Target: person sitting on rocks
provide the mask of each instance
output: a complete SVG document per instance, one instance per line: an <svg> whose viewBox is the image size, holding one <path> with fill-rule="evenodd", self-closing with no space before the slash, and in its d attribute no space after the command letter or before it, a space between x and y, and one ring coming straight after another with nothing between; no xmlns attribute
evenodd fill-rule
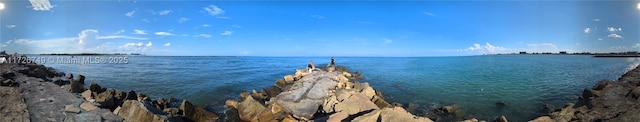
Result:
<svg viewBox="0 0 640 122"><path fill-rule="evenodd" d="M312 73L312 72L315 68L315 63L314 65L313 61L310 61L310 62L307 67L308 68L308 72L311 73Z"/></svg>

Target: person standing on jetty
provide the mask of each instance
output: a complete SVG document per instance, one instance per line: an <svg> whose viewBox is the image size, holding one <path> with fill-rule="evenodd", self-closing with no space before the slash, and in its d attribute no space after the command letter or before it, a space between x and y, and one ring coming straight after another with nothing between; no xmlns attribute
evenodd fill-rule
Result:
<svg viewBox="0 0 640 122"><path fill-rule="evenodd" d="M308 72L311 73L312 73L312 72L315 68L315 63L314 65L313 61L310 61L307 67L308 68Z"/></svg>
<svg viewBox="0 0 640 122"><path fill-rule="evenodd" d="M335 66L335 60L333 56L331 58L331 63L330 64L331 66Z"/></svg>

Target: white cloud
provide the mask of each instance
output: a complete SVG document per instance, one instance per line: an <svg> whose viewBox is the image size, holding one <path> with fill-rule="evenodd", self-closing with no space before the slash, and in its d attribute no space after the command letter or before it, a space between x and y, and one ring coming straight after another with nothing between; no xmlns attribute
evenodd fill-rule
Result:
<svg viewBox="0 0 640 122"><path fill-rule="evenodd" d="M149 20L145 18L146 19L142 19L140 20L147 23L151 23L150 22Z"/></svg>
<svg viewBox="0 0 640 122"><path fill-rule="evenodd" d="M600 41L604 40L602 38L598 38L599 42Z"/></svg>
<svg viewBox="0 0 640 122"><path fill-rule="evenodd" d="M140 30L134 29L134 33L133 34L144 35L148 34L143 30Z"/></svg>
<svg viewBox="0 0 640 122"><path fill-rule="evenodd" d="M598 22L601 20L597 18L595 19L592 20Z"/></svg>
<svg viewBox="0 0 640 122"><path fill-rule="evenodd" d="M116 32L113 34L117 35L125 32L125 30L120 30Z"/></svg>
<svg viewBox="0 0 640 122"><path fill-rule="evenodd" d="M393 43L393 40L387 39L383 39L383 44L388 44Z"/></svg>
<svg viewBox="0 0 640 122"><path fill-rule="evenodd" d="M79 34L78 45L78 49L83 50L86 43L86 42L96 40L98 37L98 31L93 29L86 29L88 30L84 30Z"/></svg>
<svg viewBox="0 0 640 122"><path fill-rule="evenodd" d="M166 15L172 12L171 10L164 10L162 11L161 11L157 14L162 15Z"/></svg>
<svg viewBox="0 0 640 122"><path fill-rule="evenodd" d="M490 43L486 42L484 46L476 43L469 47L465 49L459 50L457 51L476 51L482 53L492 53L501 52L506 50L506 48L498 46L491 45Z"/></svg>
<svg viewBox="0 0 640 122"><path fill-rule="evenodd" d="M40 11L48 11L52 8L55 7L50 4L49 0L29 0L33 8L33 10Z"/></svg>
<svg viewBox="0 0 640 122"><path fill-rule="evenodd" d="M83 52L96 51L95 49L108 48L104 46L109 44L105 43L97 47L93 48L89 48L85 45L96 45L96 40L120 39L141 40L146 40L149 38L143 38L124 36L115 35L109 36L99 36L98 30L91 29L87 29L80 32L77 37L62 38L46 39L42 40L22 39L10 40L7 44L12 42L23 45L27 46L30 48L35 48L39 50L26 50L27 53L79 53ZM40 52L29 52L31 51L42 51Z"/></svg>
<svg viewBox="0 0 640 122"><path fill-rule="evenodd" d="M208 24L205 24L201 25L202 27L207 28L205 27L210 27L210 25Z"/></svg>
<svg viewBox="0 0 640 122"><path fill-rule="evenodd" d="M144 46L149 47L151 47L153 45L151 41L150 41Z"/></svg>
<svg viewBox="0 0 640 122"><path fill-rule="evenodd" d="M640 43L636 43L633 47L632 45L632 48L640 48Z"/></svg>
<svg viewBox="0 0 640 122"><path fill-rule="evenodd" d="M15 25L6 25L6 28L15 28L17 26Z"/></svg>
<svg viewBox="0 0 640 122"><path fill-rule="evenodd" d="M170 36L174 35L174 34L167 32L156 32L155 35L164 36Z"/></svg>
<svg viewBox="0 0 640 122"><path fill-rule="evenodd" d="M607 29L608 31L613 33L614 32L620 32L623 30L620 28L608 27Z"/></svg>
<svg viewBox="0 0 640 122"><path fill-rule="evenodd" d="M228 35L231 35L235 32L233 31L223 31L225 32L221 33L221 35L226 35L224 36Z"/></svg>
<svg viewBox="0 0 640 122"><path fill-rule="evenodd" d="M187 18L183 18L185 17L181 18L177 21L180 23L183 23L189 21L189 19Z"/></svg>
<svg viewBox="0 0 640 122"><path fill-rule="evenodd" d="M527 46L534 48L541 48L554 50L558 50L558 48L555 44L549 43L542 43L538 44L528 44Z"/></svg>
<svg viewBox="0 0 640 122"><path fill-rule="evenodd" d="M423 12L423 14L430 16L437 16L433 13L429 12Z"/></svg>
<svg viewBox="0 0 640 122"><path fill-rule="evenodd" d="M608 37L615 38L624 38L620 35L616 34L609 34Z"/></svg>
<svg viewBox="0 0 640 122"><path fill-rule="evenodd" d="M111 36L98 36L97 39L124 39L139 40L148 40L148 38L133 37L125 36L120 36L115 35Z"/></svg>
<svg viewBox="0 0 640 122"><path fill-rule="evenodd" d="M215 16L219 18L226 18L224 17L220 17L221 14L224 14L225 11L215 5L209 5L209 6L202 8L210 15Z"/></svg>
<svg viewBox="0 0 640 122"><path fill-rule="evenodd" d="M584 31L584 33L588 33L592 30L590 28L586 28Z"/></svg>
<svg viewBox="0 0 640 122"><path fill-rule="evenodd" d="M198 35L195 36L198 37L208 38L213 37L211 35L207 34L200 34Z"/></svg>
<svg viewBox="0 0 640 122"><path fill-rule="evenodd" d="M132 11L125 14L125 15L129 17L133 17L133 15L134 15L136 11L134 10Z"/></svg>
<svg viewBox="0 0 640 122"><path fill-rule="evenodd" d="M318 19L324 19L324 16L318 15L311 15L311 17Z"/></svg>
<svg viewBox="0 0 640 122"><path fill-rule="evenodd" d="M165 43L164 46L166 47L171 46L171 43Z"/></svg>

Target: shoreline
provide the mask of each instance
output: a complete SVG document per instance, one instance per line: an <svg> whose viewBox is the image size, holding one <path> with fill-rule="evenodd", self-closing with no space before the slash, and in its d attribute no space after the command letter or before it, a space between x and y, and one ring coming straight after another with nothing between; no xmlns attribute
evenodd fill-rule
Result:
<svg viewBox="0 0 640 122"><path fill-rule="evenodd" d="M186 100L181 100L173 98L166 99L160 98L153 100L145 94L136 92L132 90L127 92L104 88L93 82L89 83L85 83L83 75L77 75L74 80L74 75L70 73L59 72L52 68L26 61L15 63L0 63L0 72L1 78L0 91L3 98L0 102L0 109L4 113L0 115L1 121L113 121L117 122L122 121L215 121L219 118L218 115L203 108L195 106Z"/></svg>
<svg viewBox="0 0 640 122"><path fill-rule="evenodd" d="M615 81L605 80L601 80L590 89L587 88L583 90L582 94L577 98L576 102L567 103L563 108L557 109L545 115L539 117L531 121L538 122L565 121L635 121L640 120L640 94L640 66L638 66L627 72Z"/></svg>
<svg viewBox="0 0 640 122"><path fill-rule="evenodd" d="M0 101L0 106L14 106L2 110L11 111L12 115L0 120L12 121L29 120L36 121L57 120L103 120L116 121L139 120L169 121L186 120L198 121L197 119L224 121L250 121L254 120L269 121L282 121L286 120L303 121L314 120L318 121L339 119L349 121L366 119L379 120L385 117L392 117L414 121L459 121L463 119L469 119L463 121L479 121L471 116L455 117L458 108L455 104L430 107L420 113L414 113L416 104L406 103L407 105L386 102L383 95L367 83L359 80L359 72L350 73L347 68L340 66L320 68L314 73L308 73L304 70L298 70L293 74L284 76L284 78L276 80L273 85L263 89L240 93L239 98L226 101L227 109L222 112L213 112L203 107L195 107L186 100L182 101L174 98L166 99L160 98L153 100L149 96L132 91L126 92L103 88L96 83L84 83L84 76L79 75L74 79L72 75L59 72L52 68L36 64L0 64L0 70L2 85L1 89L3 97L10 96ZM616 81L602 81L591 89L585 89L577 102L534 119L536 121L552 120L557 121L565 120L570 121L591 121L600 119L607 120L619 120L632 113L607 110L602 108L613 106L625 106L619 108L631 108L628 110L640 110L635 108L640 105L624 103L640 96L640 88L635 89L640 83L640 66L626 72ZM616 96L616 100L624 102L618 103L609 101L604 96ZM503 122L508 119L504 116L500 116L495 119ZM608 117L609 112L623 116ZM365 106L353 107L354 103L369 105ZM51 113L42 113L42 111L59 111ZM138 114L145 114L145 117L133 116ZM317 110L307 110L301 108L313 108ZM209 117L198 117L202 115L209 115ZM127 110L135 112L122 113ZM26 117L19 115L27 113ZM594 116L601 117L594 120ZM27 106L23 109L18 107ZM455 118L445 118L452 116Z"/></svg>

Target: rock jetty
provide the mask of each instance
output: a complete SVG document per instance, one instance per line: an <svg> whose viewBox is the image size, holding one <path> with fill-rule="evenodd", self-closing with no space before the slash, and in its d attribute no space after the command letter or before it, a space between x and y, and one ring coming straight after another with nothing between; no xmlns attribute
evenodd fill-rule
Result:
<svg viewBox="0 0 640 122"><path fill-rule="evenodd" d="M78 75L75 79L71 73L67 73L59 72L51 68L32 63L22 63L0 63L0 113L0 121L20 121L25 122L34 121L38 122L43 121L68 121L73 122L78 121L82 122L87 121L108 121L117 122L121 121L138 122L155 121L153 122L172 121L184 121L213 122L218 120L218 115L208 111L203 108L192 105L189 101L185 100L179 101L174 98L165 99L161 98L153 100L147 95L133 91L125 92L104 88L93 82L89 83L87 89L84 75Z"/></svg>
<svg viewBox="0 0 640 122"><path fill-rule="evenodd" d="M636 67L636 68L626 73L616 81L602 80L589 89L584 89L581 95L575 103L568 103L562 108L545 115L530 121L537 122L561 122L578 121L582 122L587 121L601 121L624 122L635 122L640 120L640 67Z"/></svg>
<svg viewBox="0 0 640 122"><path fill-rule="evenodd" d="M240 96L241 101L230 99L226 101L226 105L230 108L231 113L237 113L239 119L243 121L285 121L289 122L294 121L329 121L333 122L340 121L381 121L385 122L392 121L415 122L431 122L430 118L416 116L408 112L402 106L393 106L384 100L381 93L372 88L368 83L358 82L351 81L361 77L357 72L353 74L343 67L339 66L323 69L318 69L310 73L306 70L300 69L293 75L288 75L281 79L277 80L273 86L258 91L254 89L252 93L241 93Z"/></svg>

